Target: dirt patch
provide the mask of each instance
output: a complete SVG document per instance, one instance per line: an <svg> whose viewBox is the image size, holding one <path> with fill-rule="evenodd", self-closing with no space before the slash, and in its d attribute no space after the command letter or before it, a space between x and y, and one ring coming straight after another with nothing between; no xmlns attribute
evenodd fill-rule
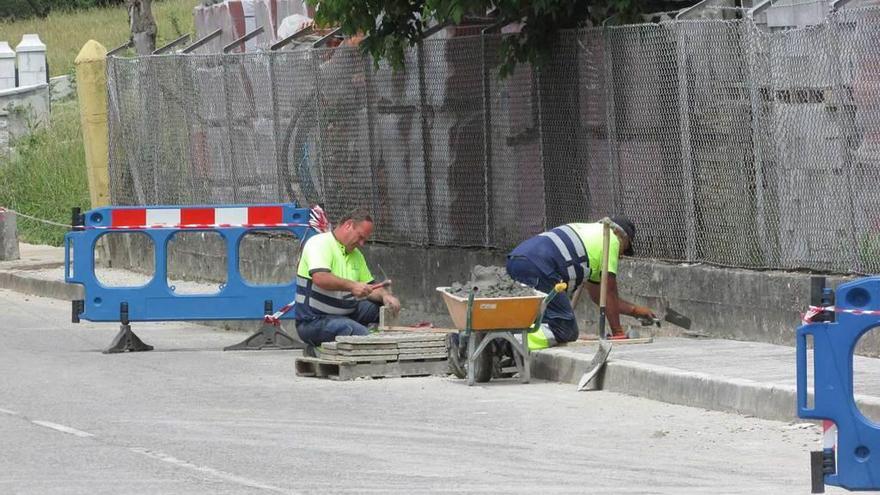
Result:
<svg viewBox="0 0 880 495"><path fill-rule="evenodd" d="M464 283L453 283L447 292L460 297L467 297L475 287L477 298L535 296L534 290L519 283L510 278L503 267L477 265L472 270L470 280Z"/></svg>

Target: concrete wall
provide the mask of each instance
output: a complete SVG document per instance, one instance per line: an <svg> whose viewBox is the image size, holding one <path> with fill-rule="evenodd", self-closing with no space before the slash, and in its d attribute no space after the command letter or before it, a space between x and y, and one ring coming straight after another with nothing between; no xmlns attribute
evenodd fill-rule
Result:
<svg viewBox="0 0 880 495"><path fill-rule="evenodd" d="M792 345L801 314L809 304L810 274L773 271L755 271L721 268L703 265L672 264L646 260L627 259L622 261L619 279L623 296L637 303L650 305L662 318L667 306L692 318L694 324L688 334L709 337ZM420 248L372 244L363 250L376 278L383 278L382 269L394 282L394 289L404 304L403 324L427 320L438 326L450 326L451 322L436 288L467 279L471 267L477 264L504 265L506 253L487 249ZM248 279L255 282L275 280L291 276L298 259L297 243L288 238L255 236L242 244L241 265ZM198 239L192 238L175 245L179 252L169 264L171 277L191 280L223 281L224 276L225 254L198 244ZM113 266L152 271L152 261L147 257L131 255L144 250L128 243L111 244L111 262ZM593 332L597 327L597 311L586 296L577 311L582 333ZM872 332L860 344L860 354L880 356L880 338ZM682 336L684 331L666 323L661 329L650 328L655 335ZM829 284L835 286L849 278L829 276ZM634 319L625 318L625 322L640 328Z"/></svg>
<svg viewBox="0 0 880 495"><path fill-rule="evenodd" d="M49 82L50 96L51 101L53 102L67 99L76 95L76 83L75 78L71 75L62 75L60 76L52 77Z"/></svg>
<svg viewBox="0 0 880 495"><path fill-rule="evenodd" d="M36 85L9 89L0 91L0 117L4 122L0 123L0 146L27 134L34 128L48 123L50 104L49 84ZM7 147L0 147L0 154L5 153Z"/></svg>

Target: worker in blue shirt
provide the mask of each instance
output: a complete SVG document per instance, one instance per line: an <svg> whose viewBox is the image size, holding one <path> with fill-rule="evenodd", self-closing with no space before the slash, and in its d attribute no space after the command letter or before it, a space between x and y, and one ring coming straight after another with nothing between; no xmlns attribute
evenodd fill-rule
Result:
<svg viewBox="0 0 880 495"><path fill-rule="evenodd" d="M603 226L601 222L589 223L571 223L560 226L523 241L508 256L506 268L511 278L548 294L557 282L566 282L571 294L582 284L586 282L585 288L595 303L599 301L603 236ZM623 216L610 218L612 235L609 240L608 267L609 276L606 298L606 317L613 337L624 337L625 333L621 326L619 315L625 314L640 318L655 318L655 314L650 308L634 304L619 297L616 278L619 254L633 255L632 245L636 230L631 220ZM535 350L577 340L579 331L571 301L567 293L559 293L551 301L545 311L540 327L529 333L529 348Z"/></svg>

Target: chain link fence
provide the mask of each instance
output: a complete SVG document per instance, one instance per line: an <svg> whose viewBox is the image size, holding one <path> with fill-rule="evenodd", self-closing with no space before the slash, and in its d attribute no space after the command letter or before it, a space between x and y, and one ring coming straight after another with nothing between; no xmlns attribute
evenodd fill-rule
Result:
<svg viewBox="0 0 880 495"><path fill-rule="evenodd" d="M108 65L111 145L111 193L116 205L285 202L322 203L334 219L355 206L368 207L376 219L375 240L417 245L509 248L527 237L565 222L593 220L615 212L629 215L638 227L636 245L638 256L736 266L862 272L880 272L880 47L880 8L839 11L818 27L769 33L749 21L689 21L590 29L565 33L550 58L538 68L520 65L508 79L497 78L499 35L431 38L407 53L405 69L396 72L348 48L219 55L168 55L129 59L111 58Z"/></svg>

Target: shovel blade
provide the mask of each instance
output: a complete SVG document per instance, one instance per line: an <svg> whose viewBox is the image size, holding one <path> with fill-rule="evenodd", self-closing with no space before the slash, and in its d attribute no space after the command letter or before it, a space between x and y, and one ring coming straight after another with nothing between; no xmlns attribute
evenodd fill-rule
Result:
<svg viewBox="0 0 880 495"><path fill-rule="evenodd" d="M588 368L579 381L577 391L583 391L588 390L590 384L598 374L604 366L612 347L613 346L609 343L600 340L599 347Z"/></svg>
<svg viewBox="0 0 880 495"><path fill-rule="evenodd" d="M664 320L675 325L685 329L690 329L691 325L691 319L667 307L666 314Z"/></svg>

